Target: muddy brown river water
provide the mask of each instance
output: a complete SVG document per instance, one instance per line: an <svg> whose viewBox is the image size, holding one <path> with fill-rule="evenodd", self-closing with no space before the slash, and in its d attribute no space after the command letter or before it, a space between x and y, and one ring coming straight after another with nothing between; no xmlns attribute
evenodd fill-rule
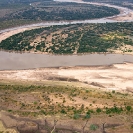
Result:
<svg viewBox="0 0 133 133"><path fill-rule="evenodd" d="M94 54L76 55L49 55L43 54L25 53L21 53L23 54L17 53L12 53L1 51L0 52L0 70L6 70L27 69L36 68L47 67L51 67L70 66L91 66L104 65L108 65L117 63L132 62L133 64L133 55L113 54Z"/></svg>
<svg viewBox="0 0 133 133"><path fill-rule="evenodd" d="M104 65L108 65L116 63L131 62L133 62L133 55L113 54L96 54L76 55L49 55L43 54L23 53L24 54L16 53L12 53L1 51L0 52L0 70L7 70L12 69L10 70L19 69L27 69L45 67L50 67L69 66L87 66ZM50 22L40 23L28 25L12 28L7 29L3 30L0 31L0 34L8 34L8 32L13 31L20 29L20 33L22 28L31 28L47 26L56 25L66 25L72 23L70 24L85 23L99 23L114 22L118 22L113 20L112 21L111 17L108 18L104 18L91 20L87 20L63 22ZM80 1L74 1L72 2L84 3L89 4L102 5L110 7L113 7L123 11L117 16L122 16L132 12L131 10L127 8L111 5L100 3L102 4L96 3L92 3ZM62 2L66 1L69 2L69 0L55 0L58 1ZM131 22L133 21L133 20L128 21ZM16 32L12 33L15 34L16 34Z"/></svg>

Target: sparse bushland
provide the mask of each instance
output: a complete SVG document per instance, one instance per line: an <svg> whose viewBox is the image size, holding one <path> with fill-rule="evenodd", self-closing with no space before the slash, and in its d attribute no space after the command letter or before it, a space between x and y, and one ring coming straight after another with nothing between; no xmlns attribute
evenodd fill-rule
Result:
<svg viewBox="0 0 133 133"><path fill-rule="evenodd" d="M133 52L133 39L132 41L133 33L133 23L106 23L104 24L78 24L74 25L54 26L44 28L36 29L35 29L14 35L4 40L0 43L0 48L5 50L24 51L40 52L58 54L66 54L81 53L102 52L108 52L112 53L117 51L123 53L127 52L128 53Z"/></svg>
<svg viewBox="0 0 133 133"><path fill-rule="evenodd" d="M26 116L35 117L39 115L64 115L70 118L79 119L86 119L90 118L91 114L95 115L104 114L110 115L123 114L127 113L130 114L133 112L133 105L131 101L133 100L133 96L130 94L114 93L116 94L109 92L99 91L95 89L79 88L73 87L67 86L69 87L61 86L49 86L39 85L41 86L33 85L7 85L1 84L0 87L0 91L2 94L0 98L1 106L3 109L13 114L18 114L21 116Z"/></svg>
<svg viewBox="0 0 133 133"><path fill-rule="evenodd" d="M124 94L119 92L114 92L116 93L102 91L95 89L91 88L68 86L57 86L40 84L41 85L35 85L39 83L32 84L28 83L24 84L16 83L11 82L6 84L1 82L0 85L0 96L1 94L0 100L1 104L0 106L1 110L8 112L8 115L4 113L2 120L8 116L8 120L13 120L12 126L16 120L17 122L17 130L21 132L21 124L28 133L31 129L33 133L37 124L38 128L34 131L40 131L43 124L43 130L59 133L61 129L64 132L69 130L70 133L78 131L79 132L86 133L86 131L94 132L98 133L110 130L114 128L113 130L119 132L120 128L124 130L128 128L128 131L132 129L131 120L132 122L133 104L133 97L132 93L128 93ZM26 123L29 123L30 129L26 128L27 127ZM38 118L44 118L40 122ZM78 126L78 127L73 128L70 126ZM127 122L125 119L128 119L128 124ZM89 104L93 104L90 106Z"/></svg>
<svg viewBox="0 0 133 133"><path fill-rule="evenodd" d="M10 27L18 26L27 24L40 22L44 21L44 22L48 21L73 20L81 20L99 18L106 17L116 15L120 13L118 9L113 8L104 6L100 6L85 4L74 3L66 2L55 2L51 0L37 0L33 0L29 1L25 0L19 1L16 0L12 1L5 1L1 0L0 3L0 13L1 11L0 18L0 29L4 29Z"/></svg>
<svg viewBox="0 0 133 133"><path fill-rule="evenodd" d="M15 14L11 14L11 15L6 17L9 19L21 19L38 20L52 21L69 20L80 20L89 19L100 18L110 16L112 16L120 13L118 9L112 8L111 7L99 6L86 4L72 3L68 2L63 3L57 2L44 2L34 6L34 5L30 8L27 10L21 11Z"/></svg>

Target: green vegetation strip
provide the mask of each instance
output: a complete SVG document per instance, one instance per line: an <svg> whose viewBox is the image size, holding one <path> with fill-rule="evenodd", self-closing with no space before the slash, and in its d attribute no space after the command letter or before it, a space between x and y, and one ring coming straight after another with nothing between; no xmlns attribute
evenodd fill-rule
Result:
<svg viewBox="0 0 133 133"><path fill-rule="evenodd" d="M128 23L127 22L123 23L115 23L95 24L78 24L74 25L54 26L44 28L36 29L35 29L14 35L4 40L0 43L0 48L5 50L22 51L44 52L48 53L61 54L85 53L100 52L109 52L111 53L116 51L117 50L123 53L126 52L133 52L133 24L132 22Z"/></svg>
<svg viewBox="0 0 133 133"><path fill-rule="evenodd" d="M112 16L120 13L118 9L113 8L104 6L99 6L86 4L70 3L62 2L64 3L52 2L46 2L39 4L36 6L29 8L28 10L22 11L21 12L14 15L15 14L10 14L12 15L7 17L9 18L11 17L14 19L22 19L39 20L51 21L56 20L58 21L63 20L80 20L89 19L100 18L110 16Z"/></svg>
<svg viewBox="0 0 133 133"><path fill-rule="evenodd" d="M133 113L133 95L131 94L124 94L117 92L114 91L110 92L106 92L93 89L85 88L80 87L80 88L69 86L68 87L62 86L49 86L39 85L41 86L33 85L7 85L1 84L0 87L0 95L1 95L0 99L1 105L0 104L1 109L2 109L14 114L18 114L21 116L30 116L35 117L39 115L64 115L71 118L76 119L82 118L83 119L89 119L91 116L91 114L106 114L110 116L111 117L112 115L127 114L129 115ZM86 104L87 102L91 103L87 106ZM80 102L78 101L82 101L82 105ZM101 105L99 106L96 105Z"/></svg>

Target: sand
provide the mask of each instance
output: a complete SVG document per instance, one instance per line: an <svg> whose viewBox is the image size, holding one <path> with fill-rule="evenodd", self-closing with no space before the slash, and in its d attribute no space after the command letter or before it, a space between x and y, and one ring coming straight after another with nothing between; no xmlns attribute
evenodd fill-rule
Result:
<svg viewBox="0 0 133 133"><path fill-rule="evenodd" d="M12 29L14 30L4 32L0 34L0 43L3 39L4 40L9 37L18 33L23 32L32 28L19 28L17 29Z"/></svg>
<svg viewBox="0 0 133 133"><path fill-rule="evenodd" d="M128 13L127 15L115 17L111 18L112 20L121 21L132 21L133 19L133 12Z"/></svg>
<svg viewBox="0 0 133 133"><path fill-rule="evenodd" d="M46 81L50 80L54 81L60 81L64 80L69 82L68 83L72 81L76 82L80 82L85 83L91 86L98 88L109 90L118 90L123 91L128 90L132 91L133 89L133 64L131 63L126 63L124 64L115 64L110 66L106 66L88 67L81 67L55 68L47 68L28 70L18 70L4 71L0 71L0 80L11 80L13 79L17 81Z"/></svg>

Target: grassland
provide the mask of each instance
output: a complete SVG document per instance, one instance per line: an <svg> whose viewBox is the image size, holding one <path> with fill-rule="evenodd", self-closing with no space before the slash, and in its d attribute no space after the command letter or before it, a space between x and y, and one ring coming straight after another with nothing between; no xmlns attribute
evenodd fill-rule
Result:
<svg viewBox="0 0 133 133"><path fill-rule="evenodd" d="M4 40L0 43L0 48L5 50L22 51L40 52L45 53L62 54L66 54L87 53L99 52L120 53L133 53L133 39L132 41L133 34L132 30L133 26L132 22L128 23L116 23L94 24L81 24L58 26L54 26L26 31L25 32L14 35Z"/></svg>
<svg viewBox="0 0 133 133"><path fill-rule="evenodd" d="M1 111L0 120L5 123L6 128L13 128L23 133L23 132L34 133L38 131L39 133L46 132L50 133L52 130L58 133L62 132L65 133L69 133L76 132L80 133L85 132L83 133L90 132L103 133L103 131L108 133L125 131L127 133L133 131L132 126L133 103L132 105L133 96L132 93L122 93L115 91L109 91L107 92L89 87L76 87L74 82L63 84L61 86L60 81L57 86L51 82L47 83L42 81L29 82L23 81L20 82L11 80L7 81L0 81L0 96L1 94L0 100L1 104L0 107ZM4 131L3 127L0 131ZM29 123L28 125L25 123Z"/></svg>
<svg viewBox="0 0 133 133"><path fill-rule="evenodd" d="M120 114L126 114L124 113L132 114L133 110L132 109L133 104L132 100L133 98L132 94L127 94L129 93L123 94L115 91L109 92L100 91L93 88L79 87L78 88L73 86L56 86L48 85L50 86L42 85L23 85L19 84L21 85L0 85L1 95L0 99L1 103L1 109L3 109L13 114L17 114L20 116L25 116L36 117L39 115L50 115L52 116L57 115L61 116L64 115L70 118L74 119L83 118L85 119L87 114L104 114L104 113L109 115ZM78 117L78 118L73 117L77 113Z"/></svg>

